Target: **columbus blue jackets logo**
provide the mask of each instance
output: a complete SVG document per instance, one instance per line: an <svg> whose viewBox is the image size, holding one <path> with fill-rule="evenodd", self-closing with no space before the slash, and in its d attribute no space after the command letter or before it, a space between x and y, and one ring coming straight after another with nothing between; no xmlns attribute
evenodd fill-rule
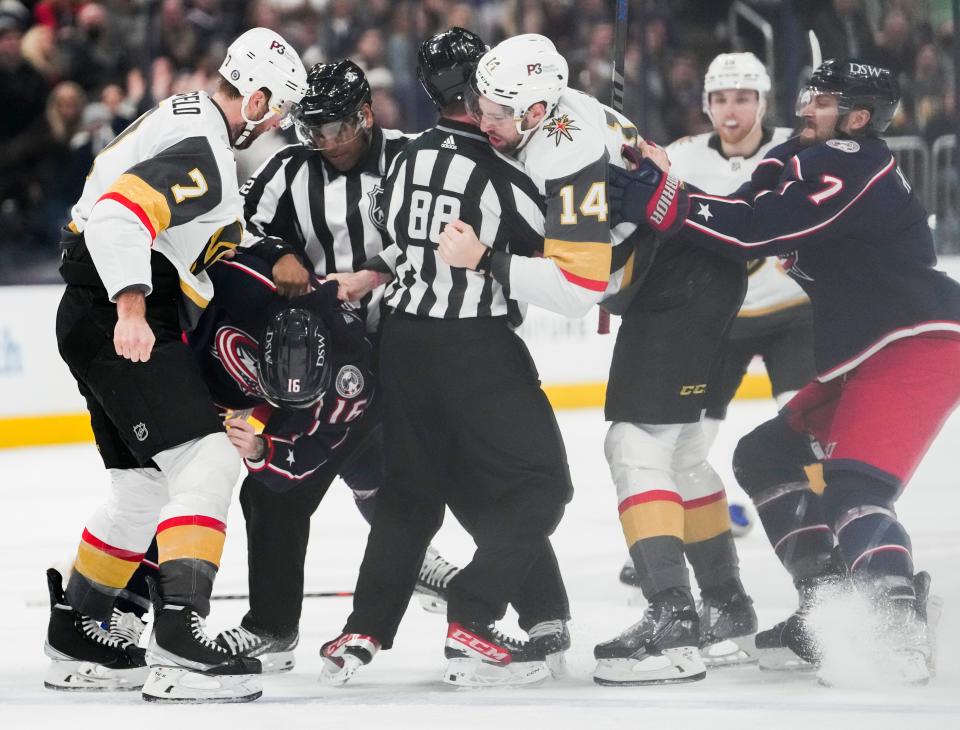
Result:
<svg viewBox="0 0 960 730"><path fill-rule="evenodd" d="M571 120L567 114L565 114L559 117L555 117L545 124L544 129L548 132L548 137L553 138L555 142L555 146L559 146L562 139L573 140L572 131L579 131L580 128L576 126L574 120Z"/></svg>
<svg viewBox="0 0 960 730"><path fill-rule="evenodd" d="M378 185L375 185L367 194L369 201L368 214L373 225L380 230L385 230L385 214L382 206L383 188Z"/></svg>
<svg viewBox="0 0 960 730"><path fill-rule="evenodd" d="M222 326L216 332L212 349L212 354L222 365L224 369L245 395L259 398L263 395L258 382L257 357L258 343L248 333L231 326Z"/></svg>
<svg viewBox="0 0 960 730"><path fill-rule="evenodd" d="M364 385L364 378L360 370L356 367L352 365L346 365L341 368L336 377L335 386L339 395L345 398L353 398L362 392Z"/></svg>

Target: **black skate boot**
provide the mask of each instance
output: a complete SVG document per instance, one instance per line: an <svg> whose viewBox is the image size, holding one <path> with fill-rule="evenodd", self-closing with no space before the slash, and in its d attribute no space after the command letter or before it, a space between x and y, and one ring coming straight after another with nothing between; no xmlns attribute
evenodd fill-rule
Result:
<svg viewBox="0 0 960 730"><path fill-rule="evenodd" d="M213 639L206 634L203 619L192 607L163 604L156 583L148 579L154 612L153 628L147 652L147 661L152 671L143 689L143 698L148 701L182 703L216 703L245 702L257 699L263 693L252 675L261 674L260 660L239 655L220 637Z"/></svg>
<svg viewBox="0 0 960 730"><path fill-rule="evenodd" d="M445 647L447 666L443 682L459 686L488 686L525 685L539 682L552 676L546 663L545 642L522 641L505 635L492 625L485 626L478 623L462 623L454 622L449 624Z"/></svg>
<svg viewBox="0 0 960 730"><path fill-rule="evenodd" d="M704 664L708 667L732 666L755 664L757 660L754 636L757 631L757 620L752 601L737 580L735 586L713 590L703 591L698 611L700 619L700 649Z"/></svg>
<svg viewBox="0 0 960 730"><path fill-rule="evenodd" d="M530 646L537 654L543 653L548 668L555 680L567 674L565 653L571 646L570 634L566 621L558 619L539 622L531 627L528 632Z"/></svg>
<svg viewBox="0 0 960 730"><path fill-rule="evenodd" d="M692 597L688 589L674 588L662 592L653 597L645 612L643 619L612 640L596 645L594 655L598 662L593 676L596 684L618 686L688 682L705 679L706 669L698 649L700 639L699 620Z"/></svg>
<svg viewBox="0 0 960 730"><path fill-rule="evenodd" d="M52 568L46 571L51 607L51 611L44 651L51 660L51 664L45 676L44 684L48 689L72 691L125 691L141 689L149 673L144 651L125 635L114 635L94 619L83 615L67 604L62 585L62 575ZM134 621L140 621L135 616L115 610L110 622L127 625L129 616Z"/></svg>
<svg viewBox="0 0 960 730"><path fill-rule="evenodd" d="M380 648L381 644L377 639L368 635L352 633L344 633L333 640L326 642L321 648L320 653L323 660L323 667L320 679L322 683L335 686L344 685L362 667L370 663Z"/></svg>
<svg viewBox="0 0 960 730"><path fill-rule="evenodd" d="M450 580L460 572L460 568L444 559L435 548L429 545L420 569L415 591L422 608L428 612L445 614L447 607L447 587Z"/></svg>
<svg viewBox="0 0 960 730"><path fill-rule="evenodd" d="M299 634L296 630L284 635L276 635L266 631L248 629L242 625L221 632L217 637L218 642L226 645L237 655L260 660L262 674L287 672L293 669L295 665L294 649L298 646Z"/></svg>

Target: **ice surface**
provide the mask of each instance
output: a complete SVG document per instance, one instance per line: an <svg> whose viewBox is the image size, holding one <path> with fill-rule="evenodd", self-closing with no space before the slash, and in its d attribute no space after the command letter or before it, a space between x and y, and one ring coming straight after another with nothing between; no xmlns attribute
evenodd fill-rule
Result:
<svg viewBox="0 0 960 730"><path fill-rule="evenodd" d="M47 664L42 649L47 614L44 569L55 562L70 561L85 519L104 492L105 475L92 445L0 451L4 521L0 536L0 572L3 582L0 622L0 728L122 728L132 730L214 727L218 730L309 728L534 728L705 728L831 728L937 727L960 727L960 624L960 525L959 414L949 421L897 507L912 536L917 566L932 573L935 593L944 597L939 675L927 688L868 688L854 690L821 688L813 675L780 675L749 668L715 670L702 682L668 687L600 688L591 682L593 644L612 636L637 618L640 608L628 606L629 592L615 580L625 555L613 488L601 450L605 428L600 411L561 412L560 418L577 492L556 534L555 545L571 597L574 619L569 678L528 689L452 690L440 684L444 618L424 612L412 601L393 651L383 652L344 689L319 686L319 644L337 634L350 608L349 599L308 599L305 604L297 668L292 673L264 679L264 698L250 705L169 707L147 705L135 694L76 694L45 691L41 681ZM308 590L352 590L367 531L345 487L335 484L315 516L306 572ZM739 541L744 583L754 597L763 628L783 618L796 606L794 592L760 529ZM716 444L713 461L736 499L728 460L737 438L772 413L771 403L736 402ZM239 506L232 507L224 560L216 590L221 593L245 590L245 543ZM471 543L450 517L435 542L447 558L462 562L470 556ZM245 608L241 601L215 602L209 628L215 631L238 622Z"/></svg>

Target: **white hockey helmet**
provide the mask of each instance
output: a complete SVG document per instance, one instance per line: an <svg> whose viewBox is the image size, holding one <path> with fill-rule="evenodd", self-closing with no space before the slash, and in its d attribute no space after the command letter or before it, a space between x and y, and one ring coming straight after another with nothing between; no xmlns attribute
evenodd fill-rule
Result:
<svg viewBox="0 0 960 730"><path fill-rule="evenodd" d="M734 89L746 89L758 92L761 108L759 117L764 116L766 96L771 89L771 81L764 65L753 53L747 52L720 54L711 62L705 75L702 100L703 112L712 119L709 109L709 100L711 92Z"/></svg>
<svg viewBox="0 0 960 730"><path fill-rule="evenodd" d="M270 29L260 27L247 30L230 44L225 58L219 69L219 73L239 90L243 97L241 111L246 127L234 144L242 142L257 125L276 115L285 116L300 102L307 90L307 73L295 49L281 36ZM270 90L269 111L261 120L250 120L246 115L246 107L250 96L262 87Z"/></svg>
<svg viewBox="0 0 960 730"><path fill-rule="evenodd" d="M474 78L476 91L487 99L512 109L518 122L532 105L543 101L546 106L546 116L550 115L567 86L568 76L568 64L548 38L537 34L522 34L505 40L486 53L478 62Z"/></svg>

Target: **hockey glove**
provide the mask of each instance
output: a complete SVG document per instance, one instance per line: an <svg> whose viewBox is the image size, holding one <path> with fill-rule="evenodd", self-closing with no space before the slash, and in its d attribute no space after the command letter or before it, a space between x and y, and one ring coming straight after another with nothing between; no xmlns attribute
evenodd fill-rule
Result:
<svg viewBox="0 0 960 730"><path fill-rule="evenodd" d="M683 182L665 173L650 160L644 159L637 170L631 171L612 165L608 166L608 194L613 226L623 222L631 222L639 225L643 223L662 235L671 236L678 232L686 218L689 207L689 198Z"/></svg>

